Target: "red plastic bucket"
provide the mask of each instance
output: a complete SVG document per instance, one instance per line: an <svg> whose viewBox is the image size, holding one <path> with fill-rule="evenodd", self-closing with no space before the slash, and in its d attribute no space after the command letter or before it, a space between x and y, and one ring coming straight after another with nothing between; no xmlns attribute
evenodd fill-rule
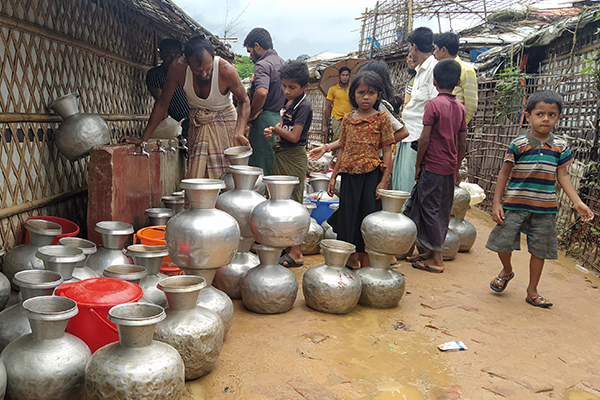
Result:
<svg viewBox="0 0 600 400"><path fill-rule="evenodd" d="M139 240L140 244L153 246L160 245L165 245L165 233L166 225L161 225L157 226L150 226L140 229L134 235L134 244ZM177 275L184 275L184 272L174 264L168 255L163 258L163 263L160 269L160 272L170 276Z"/></svg>
<svg viewBox="0 0 600 400"><path fill-rule="evenodd" d="M93 353L98 349L108 344L119 340L117 327L107 319L108 311L115 305L126 303L137 302L143 295L143 290L139 285L119 279L109 278L95 278L62 284L55 291L55 295L69 298L77 302L79 313L69 320L66 331L76 336L84 341Z"/></svg>
<svg viewBox="0 0 600 400"><path fill-rule="evenodd" d="M34 219L43 220L53 222L59 224L62 228L62 233L56 236L52 244L53 245L58 244L59 239L65 237L74 237L78 235L80 231L80 229L78 225L71 221L63 218L51 216L37 216L26 219L26 221ZM29 231L25 229L25 239L24 243L30 243Z"/></svg>

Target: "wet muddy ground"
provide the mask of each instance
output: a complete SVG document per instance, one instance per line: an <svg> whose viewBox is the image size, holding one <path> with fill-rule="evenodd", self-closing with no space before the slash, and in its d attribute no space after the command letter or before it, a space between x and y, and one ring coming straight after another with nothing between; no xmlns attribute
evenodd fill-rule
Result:
<svg viewBox="0 0 600 400"><path fill-rule="evenodd" d="M358 306L349 314L340 316L316 312L305 305L301 289L292 311L278 315L261 315L247 311L240 300L234 300L235 316L216 368L212 373L187 385L189 393L185 399L307 399L312 400L345 399L558 399L581 400L600 399L600 348L598 341L600 294L600 280L577 269L573 261L564 257L546 263L539 289L541 294L555 303L552 309L537 308L525 303L529 254L524 250L514 254L515 277L503 294L490 291L489 282L501 269L496 255L483 247L494 222L481 211L470 210L466 218L477 227L478 239L470 252L458 254L454 260L447 262L444 274L434 274L414 269L405 261L396 269L406 276L406 293L397 308L382 310ZM437 345L452 340L462 340L469 350L457 352L440 352ZM323 262L323 256L307 256L304 267L292 269L300 284L305 269Z"/></svg>

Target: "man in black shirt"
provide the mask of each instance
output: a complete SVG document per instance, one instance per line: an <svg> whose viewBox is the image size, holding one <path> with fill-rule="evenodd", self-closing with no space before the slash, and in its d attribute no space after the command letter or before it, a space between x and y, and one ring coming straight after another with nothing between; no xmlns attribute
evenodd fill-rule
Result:
<svg viewBox="0 0 600 400"><path fill-rule="evenodd" d="M176 58L182 55L182 45L180 41L175 39L163 39L159 45L159 55L162 60L162 64L148 71L146 77L146 84L151 94L156 100L160 97L163 88L167 80L167 75L169 67ZM187 98L184 90L182 86L178 84L168 107L168 115L178 121L185 119L182 125L182 137L188 140L189 116L189 108Z"/></svg>

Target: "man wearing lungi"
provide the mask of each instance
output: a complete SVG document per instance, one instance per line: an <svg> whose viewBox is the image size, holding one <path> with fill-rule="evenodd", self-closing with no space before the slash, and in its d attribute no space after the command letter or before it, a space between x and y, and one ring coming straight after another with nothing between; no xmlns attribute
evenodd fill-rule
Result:
<svg viewBox="0 0 600 400"><path fill-rule="evenodd" d="M180 57L171 64L168 72L167 81L159 98L155 104L141 139L125 137L124 142L138 144L142 141L147 141L166 114L170 101L178 84L184 88L190 109L189 154L187 178L219 178L229 165L223 151L231 146L249 145L249 140L243 135L250 111L249 100L235 67L228 62L215 55L213 46L206 36L196 36L187 42L184 49L185 57ZM233 105L232 94L237 98L237 113Z"/></svg>

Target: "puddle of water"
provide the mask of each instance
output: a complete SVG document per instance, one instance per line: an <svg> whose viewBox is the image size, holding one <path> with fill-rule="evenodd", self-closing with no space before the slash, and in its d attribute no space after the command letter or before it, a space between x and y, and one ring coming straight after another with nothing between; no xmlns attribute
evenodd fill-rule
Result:
<svg viewBox="0 0 600 400"><path fill-rule="evenodd" d="M584 391L578 390L569 390L564 393L564 398L567 400L600 400L600 397L599 397L595 395Z"/></svg>
<svg viewBox="0 0 600 400"><path fill-rule="evenodd" d="M403 385L397 382L393 381L379 383L377 388L380 392L371 398L374 400L394 400L398 399L409 400L423 400L425 399L417 388L409 385Z"/></svg>

